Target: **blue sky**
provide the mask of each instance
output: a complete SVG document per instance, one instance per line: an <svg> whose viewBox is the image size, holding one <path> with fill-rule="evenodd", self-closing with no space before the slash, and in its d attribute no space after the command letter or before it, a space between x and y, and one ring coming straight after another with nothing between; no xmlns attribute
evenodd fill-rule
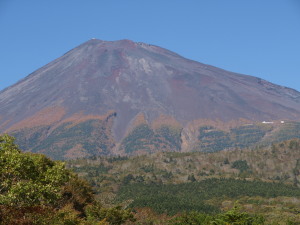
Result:
<svg viewBox="0 0 300 225"><path fill-rule="evenodd" d="M104 40L116 40L125 39L157 45L173 51L187 58L222 68L231 71L256 76L278 84L300 90L300 0L177 0L51 0L47 1L35 0L0 0L0 90L9 86L78 45L92 38Z"/></svg>

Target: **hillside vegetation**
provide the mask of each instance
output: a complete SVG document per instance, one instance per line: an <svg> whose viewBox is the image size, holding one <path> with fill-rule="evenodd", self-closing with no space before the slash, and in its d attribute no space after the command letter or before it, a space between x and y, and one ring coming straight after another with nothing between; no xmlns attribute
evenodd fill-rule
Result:
<svg viewBox="0 0 300 225"><path fill-rule="evenodd" d="M111 121L113 119L109 116L106 120L92 119L76 123L68 122L62 123L50 131L50 126L43 126L32 128L26 128L13 132L12 134L16 139L18 144L23 149L29 150L35 153L44 152L53 159L58 159L82 157L86 157L92 155L108 155L115 144L110 132Z"/></svg>
<svg viewBox="0 0 300 225"><path fill-rule="evenodd" d="M265 147L253 149L241 149L211 153L191 152L187 153L173 152L163 152L147 155L116 157L91 157L68 161L68 166L81 175L85 176L95 183L104 180L108 183L123 182L125 177L129 175L137 179L142 179L146 183L156 182L163 183L183 183L191 180L192 178L198 181L210 178L238 178L254 180L259 180L284 183L296 186L299 185L300 179L300 143L299 139L294 139Z"/></svg>
<svg viewBox="0 0 300 225"><path fill-rule="evenodd" d="M217 213L231 208L238 199L242 209L252 213L259 213L264 215L268 221L278 222L284 224L290 218L300 223L300 194L299 190L300 172L300 139L294 139L265 147L257 148L253 150L248 149L225 151L213 153L202 153L198 152L190 153L168 152L128 157L93 157L86 159L79 159L68 162L68 167L86 179L92 184L103 204L109 205L113 202L132 207L138 210L144 208L150 208L159 214L166 213L170 215L185 211L196 211L204 213Z"/></svg>
<svg viewBox="0 0 300 225"><path fill-rule="evenodd" d="M239 124L215 123L208 121L201 123L196 123L191 126L183 127L175 121L161 121L150 124L145 121L141 123L134 125L124 137L118 141L115 140L112 131L113 124L116 114L113 113L102 119L87 119L82 121L68 122L61 123L52 128L49 126L40 126L32 128L25 128L12 132L13 135L22 149L37 153L43 153L52 158L57 160L96 156L132 155L161 152L216 152L226 150L232 150L248 148L253 149L257 147L267 146L295 138L300 138L300 122L291 122L268 124L256 123L243 125Z"/></svg>
<svg viewBox="0 0 300 225"><path fill-rule="evenodd" d="M170 199L174 197L179 200L185 199L185 203L195 194L191 190L197 190L201 185L204 192L206 187L198 183L188 183L183 186L167 186L163 184L154 186L148 186L142 183L136 184L130 181L119 189L119 200L124 204L132 191L137 192L132 196L140 198L142 205L139 205L139 201L133 202L132 207L136 208L135 214L131 210L115 204L108 208L103 206L101 202L97 200L90 186L83 180L79 178L69 170L65 168L64 163L57 161L53 161L41 154L26 153L22 153L16 144L14 144L14 139L7 135L1 135L0 141L0 224L8 225L31 224L49 224L60 225L64 224L77 225L83 225L96 224L100 225L137 224L167 224L172 225L183 224L254 224L265 224L264 216L251 213L242 212L240 208L235 205L225 212L221 212L217 207L203 201L212 197L208 195L203 199L194 199L194 208L190 208L190 204L180 204L181 208L174 208L170 211ZM293 189L287 186L282 188L275 195L282 194L280 191L298 196L299 189ZM156 202L156 206L160 207L164 211L160 211L152 205L154 199L162 201L160 203ZM229 187L237 181L234 180L224 180L225 182L230 181L227 185ZM180 188L185 192L181 197L176 193ZM216 181L206 180L206 185L210 186ZM119 158L110 160L112 162L123 160ZM170 214L165 216L157 214L163 212ZM152 207L154 211L146 208L143 206ZM192 209L197 211L183 213ZM148 200L142 199L148 194ZM102 171L108 172L103 166ZM175 213L180 213L173 216L169 215ZM223 195L228 191L224 190Z"/></svg>
<svg viewBox="0 0 300 225"><path fill-rule="evenodd" d="M168 151L180 151L181 147L181 141L180 137L181 129L180 127L164 125L160 126L157 130L153 129L147 124L141 124L134 128L129 134L122 142L122 145L126 154L145 153L151 153L156 152L161 150Z"/></svg>

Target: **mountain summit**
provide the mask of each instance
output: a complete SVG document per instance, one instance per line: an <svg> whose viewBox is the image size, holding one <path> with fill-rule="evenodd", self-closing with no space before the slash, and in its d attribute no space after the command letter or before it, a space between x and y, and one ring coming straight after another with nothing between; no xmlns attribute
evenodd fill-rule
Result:
<svg viewBox="0 0 300 225"><path fill-rule="evenodd" d="M95 39L91 39L34 72L14 85L5 89L0 92L0 131L21 134L30 151L35 148L31 143L34 133L39 132L37 140L44 140L51 137L63 124L62 132L76 128L78 132L92 132L91 127L101 128L105 135L107 143L101 143L106 149L115 148L135 125L140 123L157 124L161 121L169 120L184 127L196 120L202 119L217 120L225 122L240 119L251 121L266 121L283 119L294 120L300 120L300 93L295 90L274 84L259 78L234 73L211 66L187 59L173 52L157 46L141 43L136 43L129 40L111 41L103 41ZM100 124L87 127L78 128L79 124L91 120L98 120ZM70 146L74 153L80 148L87 150L83 143ZM45 146L35 151L41 151L50 146Z"/></svg>

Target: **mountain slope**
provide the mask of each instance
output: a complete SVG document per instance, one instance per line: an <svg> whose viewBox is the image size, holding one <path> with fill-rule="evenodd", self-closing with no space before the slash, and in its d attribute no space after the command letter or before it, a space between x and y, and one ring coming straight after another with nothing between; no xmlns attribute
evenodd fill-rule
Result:
<svg viewBox="0 0 300 225"><path fill-rule="evenodd" d="M33 137L32 129L41 129L45 130L38 141L46 140L56 128L71 123L71 126L94 119L101 121L112 120L107 128L109 146L117 146L139 121L140 116L152 126L162 117L166 117L172 123L180 124L182 128L188 127L193 121L201 119L218 120L225 122L242 118L251 121L276 120L282 119L295 120L300 119L300 93L295 90L273 84L258 78L234 73L186 59L170 51L156 46L124 40L111 42L92 39L68 52L64 55L34 72L14 85L5 89L0 92L0 131L15 133L22 130L22 136L27 140ZM99 141L98 152L103 152ZM73 143L69 149L80 145ZM85 142L89 141L87 136ZM32 147L27 150L35 149Z"/></svg>

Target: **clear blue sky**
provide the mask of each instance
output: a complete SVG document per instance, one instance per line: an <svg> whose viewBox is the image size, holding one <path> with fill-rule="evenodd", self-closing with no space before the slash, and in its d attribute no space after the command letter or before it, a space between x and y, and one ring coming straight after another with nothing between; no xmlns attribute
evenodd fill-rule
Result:
<svg viewBox="0 0 300 225"><path fill-rule="evenodd" d="M300 90L300 0L50 0L46 1L38 0L0 0L0 90L15 83L22 78L80 44L92 38L111 40L130 39L134 41L149 43L166 48L188 58L235 72L256 76L278 84Z"/></svg>

